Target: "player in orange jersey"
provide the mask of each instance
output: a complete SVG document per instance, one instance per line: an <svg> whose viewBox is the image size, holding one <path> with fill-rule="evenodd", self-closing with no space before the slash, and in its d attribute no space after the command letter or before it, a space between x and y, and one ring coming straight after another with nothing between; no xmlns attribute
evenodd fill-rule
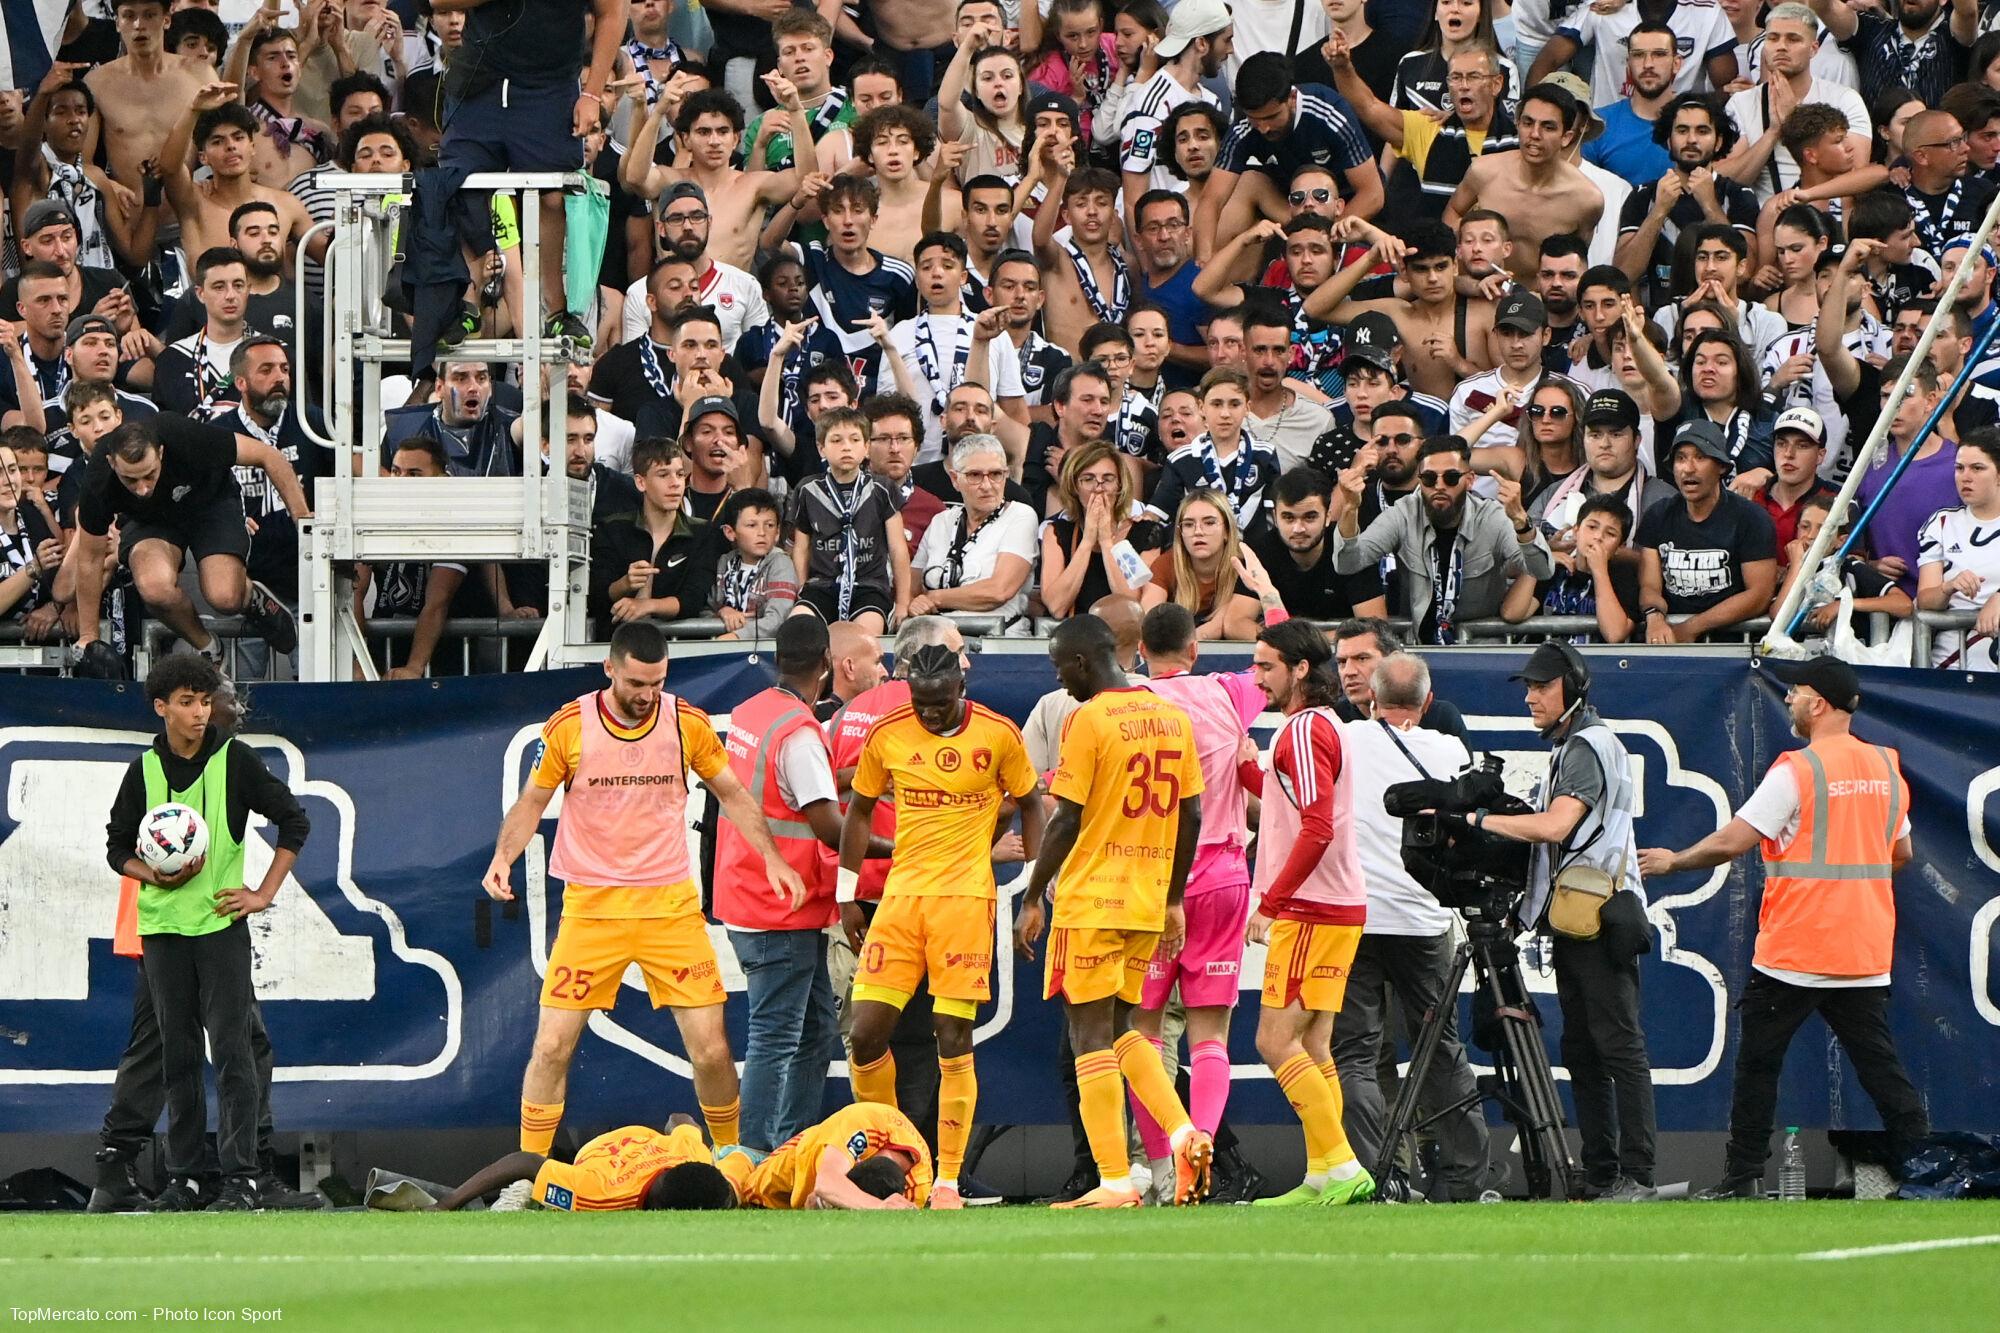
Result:
<svg viewBox="0 0 2000 1333"><path fill-rule="evenodd" d="M706 1210L735 1208L738 1199L732 1183L714 1164L713 1155L692 1118L680 1113L669 1118L666 1133L643 1126L630 1126L610 1131L586 1143L570 1164L525 1151L509 1154L479 1172L436 1204L436 1211L455 1211L482 1196L519 1181L532 1180L530 1202L546 1209L571 1212L668 1209Z"/></svg>
<svg viewBox="0 0 2000 1333"><path fill-rule="evenodd" d="M633 621L616 629L605 666L610 688L589 693L561 709L547 722L531 777L503 821L483 887L495 900L512 901L511 868L536 831L557 789L565 793L548 870L566 884L561 922L548 961L533 1049L523 1081L520 1148L546 1155L562 1116L568 1067L590 1011L613 1008L628 965L639 964L654 1007L671 1006L693 1070L692 1082L714 1143L737 1143L740 1123L739 1081L724 1026L725 990L694 882L686 832L687 774L697 774L720 804L724 815L763 857L769 888L796 910L807 896L803 881L784 860L760 808L733 773L712 721L702 710L663 691L668 646L658 626Z"/></svg>
<svg viewBox="0 0 2000 1333"><path fill-rule="evenodd" d="M864 1210L923 1208L933 1186L930 1153L916 1126L894 1106L859 1101L834 1113L758 1162L748 1149L724 1150L718 1164L746 1205L776 1210L821 1209Z"/></svg>
<svg viewBox="0 0 2000 1333"><path fill-rule="evenodd" d="M938 643L915 650L906 669L911 703L884 715L870 732L857 765L843 834L839 898L853 901L877 803L893 786L898 813L895 850L880 905L862 941L852 940L859 959L853 988L852 1075L857 1101L895 1105L896 1069L889 1042L901 1011L922 982L931 991L939 1060L938 1179L930 1200L935 1209L963 1206L957 1180L971 1132L977 1091L973 1062L973 1032L978 1003L989 999L997 896L990 849L1006 796L1021 803L1023 848L1029 858L1039 850L1044 820L1037 778L1018 727L994 712L964 699L964 672L959 651Z"/></svg>
<svg viewBox="0 0 2000 1333"><path fill-rule="evenodd" d="M1155 1047L1130 1024L1154 953L1177 954L1186 931L1182 899L1197 843L1203 782L1192 721L1183 709L1154 691L1130 686L1116 663L1116 637L1103 621L1091 615L1062 623L1048 646L1061 685L1082 704L1065 724L1051 793L1058 801L1016 920L1016 941L1030 960L1044 923L1043 895L1054 880L1054 928L1049 945L1045 997L1064 999L1076 1063L1080 1113L1100 1175L1100 1186L1064 1207L1103 1208L1137 1207L1124 1128L1124 1085L1168 1133L1176 1166L1175 1203L1190 1204L1206 1193L1214 1143L1192 1124Z"/></svg>

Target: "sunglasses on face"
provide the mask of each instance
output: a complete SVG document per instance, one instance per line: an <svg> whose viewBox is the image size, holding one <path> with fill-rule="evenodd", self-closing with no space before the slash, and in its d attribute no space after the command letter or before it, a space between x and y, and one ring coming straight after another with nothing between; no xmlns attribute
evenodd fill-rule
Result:
<svg viewBox="0 0 2000 1333"><path fill-rule="evenodd" d="M1469 474L1459 469L1451 469L1441 472L1425 470L1419 473L1419 479L1422 485L1428 488L1455 487Z"/></svg>
<svg viewBox="0 0 2000 1333"><path fill-rule="evenodd" d="M1526 410L1531 418L1539 419L1545 417L1557 420L1566 419L1570 414L1570 408L1565 405L1543 405L1537 404L1528 406Z"/></svg>
<svg viewBox="0 0 2000 1333"><path fill-rule="evenodd" d="M1295 207L1303 207L1309 202L1320 204L1327 204L1332 199L1332 191L1325 188L1315 188L1311 189L1292 191L1287 197L1290 204Z"/></svg>
<svg viewBox="0 0 2000 1333"><path fill-rule="evenodd" d="M1376 435L1372 442L1379 447L1389 446L1404 447L1414 442L1419 438L1415 434L1404 432L1391 435Z"/></svg>

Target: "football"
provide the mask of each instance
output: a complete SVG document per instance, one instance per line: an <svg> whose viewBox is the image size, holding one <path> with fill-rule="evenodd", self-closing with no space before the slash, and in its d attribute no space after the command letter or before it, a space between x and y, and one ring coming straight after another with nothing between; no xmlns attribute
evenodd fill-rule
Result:
<svg viewBox="0 0 2000 1333"><path fill-rule="evenodd" d="M153 808L142 820L136 851L138 856L150 869L164 876L175 875L206 852L209 840L209 831L200 813L186 804L169 803Z"/></svg>

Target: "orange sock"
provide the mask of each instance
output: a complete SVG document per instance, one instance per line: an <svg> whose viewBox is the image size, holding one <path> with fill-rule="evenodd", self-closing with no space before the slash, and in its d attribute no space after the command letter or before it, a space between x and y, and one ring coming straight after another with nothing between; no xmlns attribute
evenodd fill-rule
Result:
<svg viewBox="0 0 2000 1333"><path fill-rule="evenodd" d="M1339 1118L1339 1098L1329 1087L1329 1081L1309 1056L1301 1052L1287 1060L1274 1071L1281 1089L1301 1121L1304 1131L1308 1174L1323 1172L1342 1161L1353 1160Z"/></svg>
<svg viewBox="0 0 2000 1333"><path fill-rule="evenodd" d="M873 1102L893 1107L897 1105L896 1088L896 1066L893 1053L885 1049L884 1054L872 1062L850 1062L850 1077L854 1097L857 1102Z"/></svg>
<svg viewBox="0 0 2000 1333"><path fill-rule="evenodd" d="M540 1104L522 1099L520 1115L520 1150L547 1156L551 1152L554 1137L563 1116L564 1103Z"/></svg>
<svg viewBox="0 0 2000 1333"><path fill-rule="evenodd" d="M1129 1177L1130 1166L1123 1112L1123 1087L1117 1057L1110 1051L1097 1051L1078 1056L1075 1061L1080 1113L1093 1156L1103 1182L1122 1183Z"/></svg>
<svg viewBox="0 0 2000 1333"><path fill-rule="evenodd" d="M1177 1145L1182 1130L1192 1124L1172 1081L1166 1074L1160 1050L1137 1032L1128 1031L1117 1038L1113 1047L1119 1071L1130 1086L1132 1094Z"/></svg>
<svg viewBox="0 0 2000 1333"><path fill-rule="evenodd" d="M714 1106L703 1104L699 1108L708 1127L712 1144L716 1148L737 1145L740 1140L740 1122L741 1102L739 1097L724 1105Z"/></svg>
<svg viewBox="0 0 2000 1333"><path fill-rule="evenodd" d="M958 1057L940 1058L940 1080L937 1131L938 1142L937 1179L956 1180L961 1170L972 1127L977 1097L977 1082L972 1053Z"/></svg>

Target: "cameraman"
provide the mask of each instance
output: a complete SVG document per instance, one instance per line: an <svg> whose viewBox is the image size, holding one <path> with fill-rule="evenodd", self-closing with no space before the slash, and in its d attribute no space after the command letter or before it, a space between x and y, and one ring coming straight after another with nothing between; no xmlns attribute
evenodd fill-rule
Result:
<svg viewBox="0 0 2000 1333"><path fill-rule="evenodd" d="M1353 816L1357 845L1368 892L1368 917L1350 972L1344 1003L1334 1021L1333 1054L1345 1100L1343 1124L1357 1154L1371 1170L1382 1154L1385 1110L1377 1069L1391 989L1407 1022L1415 1022L1437 1005L1443 1007L1445 1027L1421 1092L1424 1105L1434 1109L1474 1098L1435 1129L1443 1151L1441 1172L1454 1202L1478 1198L1487 1164L1488 1131L1477 1105L1474 1077L1457 1034L1457 1003L1445 993L1454 958L1454 915L1409 875L1402 858L1403 820L1388 813L1383 802L1389 785L1419 779L1450 779L1472 763L1467 747L1456 737L1423 728L1420 720L1432 703L1429 670L1421 658L1398 650L1378 660L1371 678L1374 719L1348 722L1341 727L1342 746L1354 783Z"/></svg>
<svg viewBox="0 0 2000 1333"><path fill-rule="evenodd" d="M1589 940L1556 932L1553 938L1554 971L1563 1018L1562 1056L1572 1081L1586 1179L1599 1199L1626 1203L1654 1198L1655 1110L1649 1062L1640 1020L1638 959L1650 946L1633 824L1638 794L1628 753L1587 701L1591 674L1580 653L1567 643L1551 641L1538 646L1516 679L1525 683L1529 716L1554 748L1534 814L1507 815L1476 811L1467 820L1471 826L1509 839L1536 844L1522 923L1543 930L1553 890L1566 876L1601 872L1616 889L1603 904L1600 930Z"/></svg>

